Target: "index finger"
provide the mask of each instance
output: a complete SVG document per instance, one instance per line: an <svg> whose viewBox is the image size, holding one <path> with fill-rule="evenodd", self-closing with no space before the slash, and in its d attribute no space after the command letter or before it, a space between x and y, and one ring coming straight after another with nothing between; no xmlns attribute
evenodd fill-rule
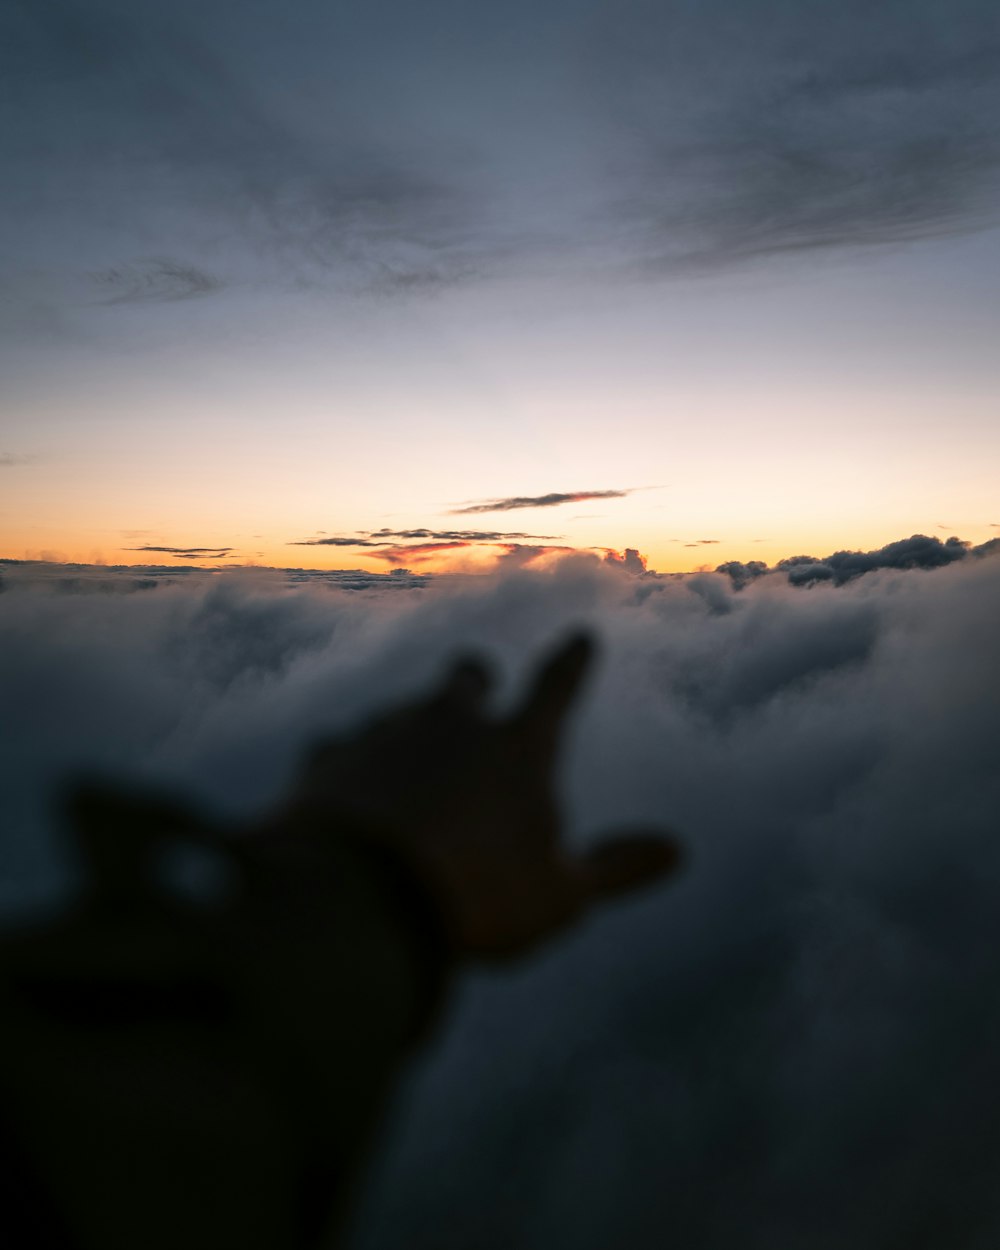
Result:
<svg viewBox="0 0 1000 1250"><path fill-rule="evenodd" d="M572 637L542 664L520 709L511 719L511 724L518 736L528 739L534 749L542 754L544 763L554 752L563 721L570 706L577 696L586 672L592 660L595 647L589 635L579 633Z"/></svg>

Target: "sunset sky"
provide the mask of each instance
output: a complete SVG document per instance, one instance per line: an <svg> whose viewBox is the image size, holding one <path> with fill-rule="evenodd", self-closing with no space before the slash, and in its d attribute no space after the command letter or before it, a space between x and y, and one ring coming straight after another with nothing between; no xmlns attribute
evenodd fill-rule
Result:
<svg viewBox="0 0 1000 1250"><path fill-rule="evenodd" d="M285 567L467 569L535 556L525 547L639 550L661 571L882 544L917 532L981 543L999 534L1000 16L989 0L817 3L735 0L511 0L503 6L440 0L331 3L15 0L3 17L0 224L0 557L124 563L258 563Z"/></svg>

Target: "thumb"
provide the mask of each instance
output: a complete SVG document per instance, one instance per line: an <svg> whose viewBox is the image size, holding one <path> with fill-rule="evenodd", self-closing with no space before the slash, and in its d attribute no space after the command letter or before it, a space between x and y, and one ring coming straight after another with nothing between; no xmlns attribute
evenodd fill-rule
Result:
<svg viewBox="0 0 1000 1250"><path fill-rule="evenodd" d="M602 840L587 850L578 862L577 868L585 894L593 902L638 890L656 880L673 874L679 869L684 857L681 844L674 834L665 830L655 832L639 831L624 833Z"/></svg>

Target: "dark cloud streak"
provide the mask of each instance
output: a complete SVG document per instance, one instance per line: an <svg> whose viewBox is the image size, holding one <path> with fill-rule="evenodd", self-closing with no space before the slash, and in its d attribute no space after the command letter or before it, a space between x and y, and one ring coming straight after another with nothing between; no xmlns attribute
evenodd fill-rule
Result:
<svg viewBox="0 0 1000 1250"><path fill-rule="evenodd" d="M521 509L553 507L566 503L597 499L623 498L633 492L629 490L605 490L562 493L555 492L533 497L520 496L510 497L470 504L450 510L451 515L463 515L510 511Z"/></svg>
<svg viewBox="0 0 1000 1250"><path fill-rule="evenodd" d="M126 551L168 554L179 559L187 558L192 559L214 559L223 558L231 554L236 549L229 547L200 547L182 548L154 545L144 545L139 547L121 548Z"/></svg>
<svg viewBox="0 0 1000 1250"><path fill-rule="evenodd" d="M285 545L308 546L328 546L341 548L358 548L379 547L389 545L385 542L379 542L364 538L357 538L342 536L331 536L329 537L290 541Z"/></svg>
<svg viewBox="0 0 1000 1250"><path fill-rule="evenodd" d="M549 541L561 536L527 534L529 533L464 530L439 530L419 529L396 531L384 529L373 533L371 537L383 536L404 539L458 540L472 542L490 543L529 540Z"/></svg>
<svg viewBox="0 0 1000 1250"><path fill-rule="evenodd" d="M464 530L433 530L425 528L404 530L383 529L369 532L361 531L358 537L346 536L336 536L300 540L286 545L327 546L350 548L385 547L398 545L395 540L413 541L418 540L430 540L440 542L460 542L468 545L479 544L489 545L529 540L549 541L556 536L537 535L515 532Z"/></svg>
<svg viewBox="0 0 1000 1250"><path fill-rule="evenodd" d="M166 259L154 259L115 266L92 275L92 280L103 294L98 302L108 304L170 302L207 296L221 289L222 283L210 274L193 266Z"/></svg>

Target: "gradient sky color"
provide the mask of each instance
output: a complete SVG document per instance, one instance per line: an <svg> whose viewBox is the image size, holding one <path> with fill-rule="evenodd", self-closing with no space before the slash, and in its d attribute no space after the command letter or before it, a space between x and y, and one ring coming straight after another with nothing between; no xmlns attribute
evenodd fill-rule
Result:
<svg viewBox="0 0 1000 1250"><path fill-rule="evenodd" d="M986 0L828 5L622 0L320 4L27 0L6 9L0 229L0 555L127 563L190 561L387 569L386 548L301 543L415 530L529 534L518 545L639 550L661 571L881 544L916 531L983 542L999 531L1000 15ZM509 544L413 551L415 568L483 568ZM470 515L456 510L483 501L614 491L622 495ZM200 559L141 550L150 546L225 553Z"/></svg>

